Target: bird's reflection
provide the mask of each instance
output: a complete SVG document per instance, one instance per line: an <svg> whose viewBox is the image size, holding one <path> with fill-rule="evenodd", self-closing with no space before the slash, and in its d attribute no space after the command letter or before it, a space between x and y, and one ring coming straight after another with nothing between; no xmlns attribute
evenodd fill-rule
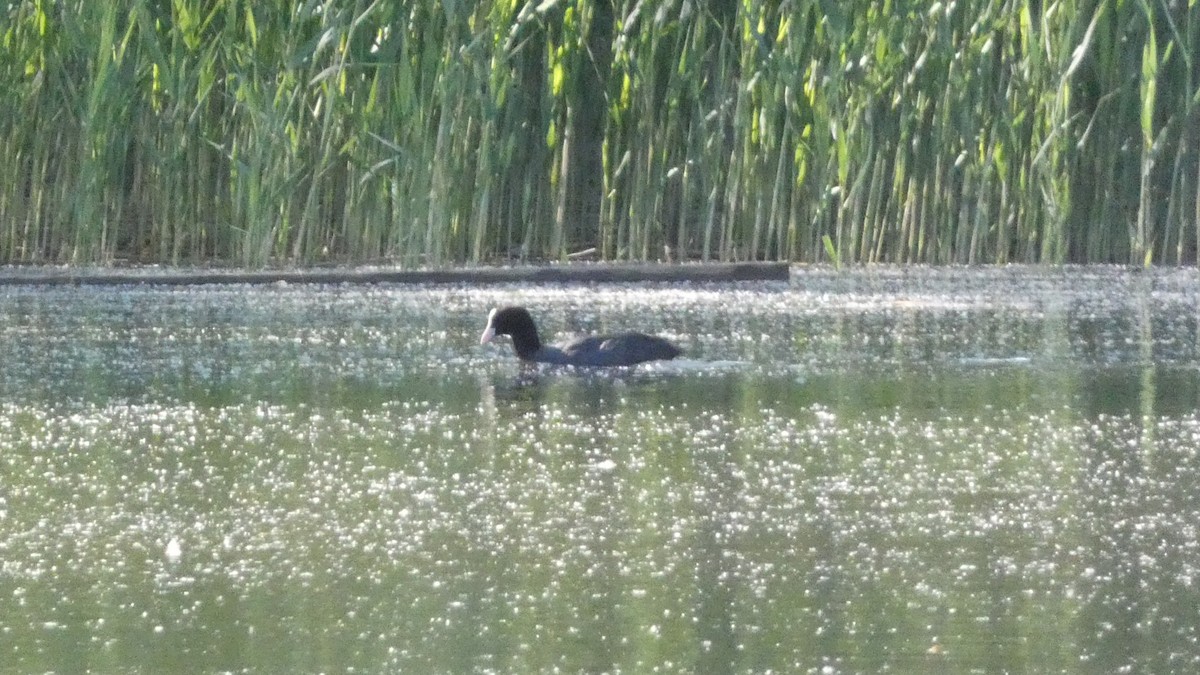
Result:
<svg viewBox="0 0 1200 675"><path fill-rule="evenodd" d="M571 406L598 413L628 400L631 396L640 398L661 390L675 374L670 371L633 368L579 368L568 366L522 366L518 372L502 375L483 375L479 376L480 396L484 413L493 418L501 413L507 417L540 411L552 403L567 403Z"/></svg>

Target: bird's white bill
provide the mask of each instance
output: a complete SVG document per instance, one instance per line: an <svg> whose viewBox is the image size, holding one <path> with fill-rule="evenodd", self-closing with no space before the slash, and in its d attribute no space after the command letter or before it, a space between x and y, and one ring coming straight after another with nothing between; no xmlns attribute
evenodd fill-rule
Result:
<svg viewBox="0 0 1200 675"><path fill-rule="evenodd" d="M493 308L489 314L486 328L481 337L480 342L481 345L486 344L495 338L494 318L497 312L497 308Z"/></svg>

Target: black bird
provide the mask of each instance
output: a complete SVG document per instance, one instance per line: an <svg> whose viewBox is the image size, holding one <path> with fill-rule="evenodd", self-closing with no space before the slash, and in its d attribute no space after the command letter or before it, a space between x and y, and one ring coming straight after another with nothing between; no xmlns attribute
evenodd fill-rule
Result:
<svg viewBox="0 0 1200 675"><path fill-rule="evenodd" d="M547 346L542 344L535 324L529 312L523 307L510 306L491 310L480 343L485 345L499 335L510 335L517 354L521 361L563 365L598 367L629 366L648 361L672 359L682 354L682 350L663 338L636 332L628 332L612 335L584 337L556 346Z"/></svg>

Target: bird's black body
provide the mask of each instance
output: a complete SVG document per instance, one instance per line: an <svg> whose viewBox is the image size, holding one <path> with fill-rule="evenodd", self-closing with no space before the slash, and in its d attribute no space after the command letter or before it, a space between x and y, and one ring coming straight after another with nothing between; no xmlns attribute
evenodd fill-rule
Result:
<svg viewBox="0 0 1200 675"><path fill-rule="evenodd" d="M523 307L505 307L492 310L487 326L481 338L481 344L489 342L497 335L510 335L518 358L528 362L591 367L631 366L648 361L674 359L683 351L665 339L636 332L579 338L556 346L543 345L532 317Z"/></svg>

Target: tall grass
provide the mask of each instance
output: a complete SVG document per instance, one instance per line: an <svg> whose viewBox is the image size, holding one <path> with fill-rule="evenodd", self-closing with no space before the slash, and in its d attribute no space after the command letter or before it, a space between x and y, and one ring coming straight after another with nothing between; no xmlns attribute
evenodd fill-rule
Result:
<svg viewBox="0 0 1200 675"><path fill-rule="evenodd" d="M1060 262L1192 263L1200 246L1200 8L1157 0L878 0L836 4L817 0L506 0L469 3L456 0L116 0L112 2L0 1L0 189L0 262L215 262L253 266L286 262L391 260L410 265L561 258L591 247L603 258L957 263Z"/></svg>

